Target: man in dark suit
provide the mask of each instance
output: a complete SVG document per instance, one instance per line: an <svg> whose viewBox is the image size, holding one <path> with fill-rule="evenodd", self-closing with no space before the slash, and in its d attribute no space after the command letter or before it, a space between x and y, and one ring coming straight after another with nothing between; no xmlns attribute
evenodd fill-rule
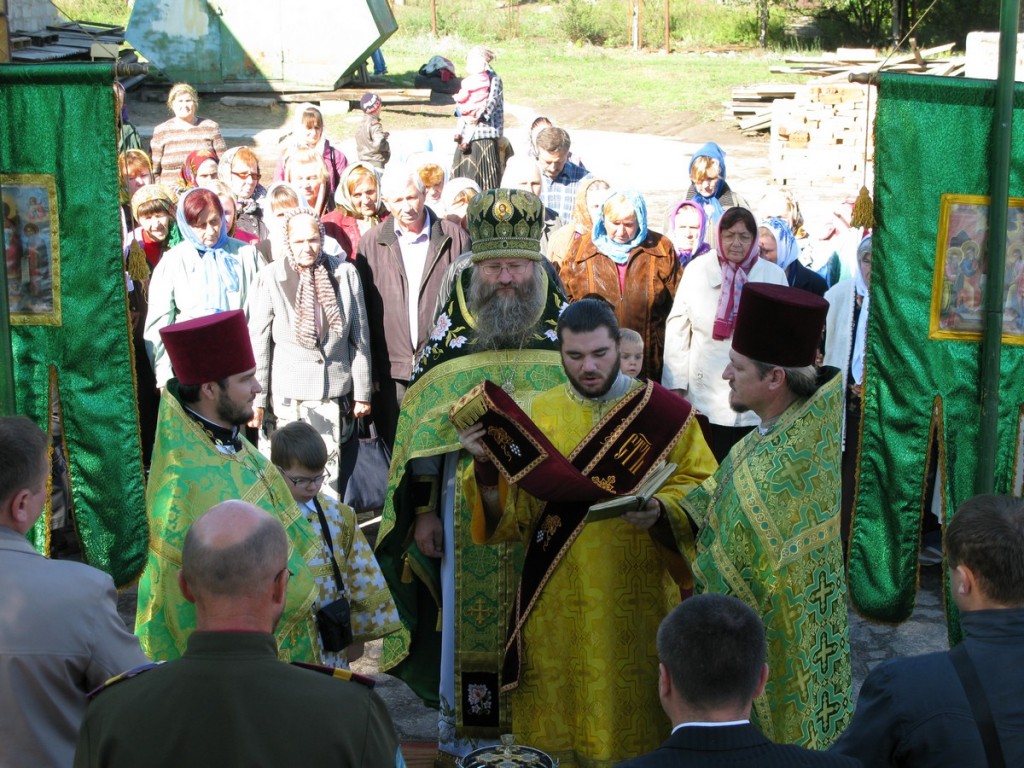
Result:
<svg viewBox="0 0 1024 768"><path fill-rule="evenodd" d="M74 765L78 768L119 768L145 765L154 768L225 768L257 765L314 768L405 768L391 719L382 700L372 691L373 681L342 670L281 662L273 631L285 611L290 541L277 517L244 501L226 501L214 507L191 526L184 540L178 583L186 599L196 605L196 629L188 637L187 649L180 659L132 673L107 684L90 705L79 736Z"/></svg>
<svg viewBox="0 0 1024 768"><path fill-rule="evenodd" d="M361 237L355 257L355 265L361 277L369 329L374 382L379 388L373 396L373 418L378 432L389 445L393 445L400 406L411 377L417 354L427 341L433 328L433 317L438 295L444 286L448 267L470 248L470 236L459 224L443 219L427 207L424 186L415 169L407 165L391 165L381 180L380 194L391 215Z"/></svg>
<svg viewBox="0 0 1024 768"><path fill-rule="evenodd" d="M850 726L833 746L831 752L854 756L873 767L941 768L967 766L1024 766L1024 606L1024 500L1007 496L979 495L963 503L946 527L945 546L951 594L960 611L965 640L954 650L889 661L875 667L864 681ZM989 750L985 745L957 667L965 658L977 681L975 700L986 699L993 728ZM996 745L1004 759L998 763L987 753Z"/></svg>
<svg viewBox="0 0 1024 768"><path fill-rule="evenodd" d="M674 725L672 734L656 751L622 763L619 768L683 768L690 766L717 768L756 766L760 768L812 766L851 768L861 765L857 760L770 742L748 721L753 700L762 693L769 675L764 628L757 614L736 597L710 593L688 598L662 621L657 636L659 663L659 694L662 706Z"/></svg>
<svg viewBox="0 0 1024 768"><path fill-rule="evenodd" d="M82 563L44 558L25 537L42 513L47 500L49 439L35 423L22 416L0 418L0 641L0 765L45 768L70 765L76 739L87 704L87 694L115 674L148 662L135 637L127 630L116 610L116 591L111 576Z"/></svg>

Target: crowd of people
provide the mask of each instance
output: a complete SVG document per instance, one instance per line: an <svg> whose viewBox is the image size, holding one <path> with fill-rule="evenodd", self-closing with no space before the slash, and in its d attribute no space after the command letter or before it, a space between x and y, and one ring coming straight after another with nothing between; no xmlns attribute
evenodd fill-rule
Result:
<svg viewBox="0 0 1024 768"><path fill-rule="evenodd" d="M254 147L227 147L215 122L199 117L196 89L177 83L167 97L173 117L155 128L148 152L121 121L122 222L150 538L133 636L114 613L111 579L83 565L45 562L23 540L46 501L46 438L28 419L0 417L0 590L11 613L0 625L0 763L7 765L405 765L391 717L369 681L347 670L369 640L383 639L381 665L438 710L438 765L493 747L504 732L570 766L768 765L901 766L982 765L994 742L1013 764L1024 755L1009 687L1023 607L1024 509L1017 500L981 497L965 503L948 524L948 561L972 656L996 716L994 729L971 730L976 693L954 690L962 659L945 654L873 672L854 715L844 561L853 504L871 272L871 233L854 232L836 249L811 241L792 193L781 189L749 205L717 144L700 146L662 228L650 219L643 191L601 175L572 153L569 131L539 116L523 148L503 137L503 88L492 51L478 45L468 56L451 161L433 152L393 157L377 94L365 94L354 159L331 142L317 107L303 108L266 185ZM344 500L360 421L372 421L393 457L374 550ZM613 515L592 506L620 496ZM929 699L943 699L942 714L928 713Z"/></svg>

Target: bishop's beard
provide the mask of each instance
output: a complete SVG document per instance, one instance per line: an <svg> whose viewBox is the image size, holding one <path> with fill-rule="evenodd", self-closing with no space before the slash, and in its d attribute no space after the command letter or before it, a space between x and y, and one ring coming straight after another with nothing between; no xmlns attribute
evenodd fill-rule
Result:
<svg viewBox="0 0 1024 768"><path fill-rule="evenodd" d="M474 267L470 277L469 304L476 321L476 345L486 349L520 348L533 330L547 299L542 265L535 261L530 279L521 285L516 285L514 293L498 293L501 286L486 282Z"/></svg>

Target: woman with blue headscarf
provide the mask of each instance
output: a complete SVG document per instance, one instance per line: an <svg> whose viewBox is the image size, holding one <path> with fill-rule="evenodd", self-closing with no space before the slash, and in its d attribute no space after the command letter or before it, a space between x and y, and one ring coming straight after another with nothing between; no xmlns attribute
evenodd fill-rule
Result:
<svg viewBox="0 0 1024 768"><path fill-rule="evenodd" d="M788 224L780 218L773 217L762 223L759 230L760 257L775 263L785 271L789 286L806 290L823 297L828 287L824 278L799 262L800 248L792 231Z"/></svg>
<svg viewBox="0 0 1024 768"><path fill-rule="evenodd" d="M149 303L144 332L147 351L155 371L157 388L163 388L173 375L169 359L166 355L158 330L177 322L235 309L245 309L249 287L263 263L254 247L228 236L221 202L214 191L198 188L187 191L178 201L176 221L183 240L165 253L153 271L149 288Z"/></svg>
<svg viewBox="0 0 1024 768"><path fill-rule="evenodd" d="M691 183L685 198L699 204L714 228L725 209L732 207L750 208L746 201L731 189L726 180L725 152L715 143L709 142L699 148L692 157L689 168Z"/></svg>
<svg viewBox="0 0 1024 768"><path fill-rule="evenodd" d="M665 324L682 271L672 242L663 235L648 229L646 205L642 195L632 190L611 193L605 200L595 218L592 230L575 240L568 255L559 267L559 273L570 301L592 293L600 294L613 305L621 327L634 329L644 339L644 360L641 377L660 381L662 369Z"/></svg>

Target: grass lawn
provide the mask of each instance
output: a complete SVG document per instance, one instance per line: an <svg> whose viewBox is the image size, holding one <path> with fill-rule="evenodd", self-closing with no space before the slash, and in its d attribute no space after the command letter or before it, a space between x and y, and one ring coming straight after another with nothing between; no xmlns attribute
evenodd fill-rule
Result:
<svg viewBox="0 0 1024 768"><path fill-rule="evenodd" d="M689 116L688 122L715 120L721 115L721 102L730 100L730 90L735 86L767 81L784 82L804 82L807 78L770 75L769 68L781 61L781 55L752 50L743 52L671 53L578 46L541 40L518 39L490 44L498 55L494 68L503 78L507 101L526 104L539 110L556 107L572 111L571 101L578 103L581 113L604 107L619 110L635 109L656 124L684 112ZM449 37L435 40L427 36L409 38L396 34L383 46L391 73L405 73L399 78L411 84L413 75L434 53L448 57L461 70L469 43Z"/></svg>

